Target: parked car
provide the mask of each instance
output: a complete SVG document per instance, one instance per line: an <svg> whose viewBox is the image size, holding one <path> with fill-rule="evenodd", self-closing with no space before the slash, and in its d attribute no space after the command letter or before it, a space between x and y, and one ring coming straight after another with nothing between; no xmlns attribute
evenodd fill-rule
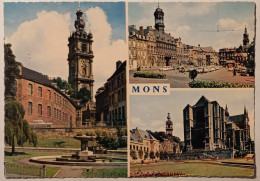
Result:
<svg viewBox="0 0 260 181"><path fill-rule="evenodd" d="M179 72L185 72L185 68L184 67L180 67L179 70Z"/></svg>
<svg viewBox="0 0 260 181"><path fill-rule="evenodd" d="M228 70L229 71L233 71L235 69L233 67L229 67Z"/></svg>
<svg viewBox="0 0 260 181"><path fill-rule="evenodd" d="M172 70L172 67L170 66L164 66L160 68L159 67L159 71L168 71Z"/></svg>
<svg viewBox="0 0 260 181"><path fill-rule="evenodd" d="M211 71L215 71L215 68L213 67L210 68Z"/></svg>
<svg viewBox="0 0 260 181"><path fill-rule="evenodd" d="M198 73L203 73L203 68L201 67L199 67L196 69Z"/></svg>

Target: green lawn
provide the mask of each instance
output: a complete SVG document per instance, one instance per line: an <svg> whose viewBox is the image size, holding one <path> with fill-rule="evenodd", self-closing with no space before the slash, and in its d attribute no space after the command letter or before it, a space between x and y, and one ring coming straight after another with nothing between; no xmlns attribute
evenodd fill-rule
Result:
<svg viewBox="0 0 260 181"><path fill-rule="evenodd" d="M114 178L127 177L127 168L113 168L109 169L89 169L89 171L88 172L86 168L83 172L83 177L86 178L109 178L113 177Z"/></svg>
<svg viewBox="0 0 260 181"><path fill-rule="evenodd" d="M40 172L42 173L42 171L40 168L43 166L41 165L37 166L33 165L30 165L23 163L17 161L23 158L30 158L36 156L43 156L56 155L59 153L43 152L30 152L26 153L22 152L17 152L13 155L15 156L10 156L10 154L9 152L5 152L5 156L4 159L7 165L6 169L7 173L13 174L30 175L37 176L41 175ZM46 170L47 177L52 177L61 169L58 167L47 167Z"/></svg>
<svg viewBox="0 0 260 181"><path fill-rule="evenodd" d="M80 141L73 138L38 138L38 142L37 147L56 148L80 148ZM33 147L33 145L27 142L22 146L27 147ZM91 146L91 143L88 145ZM18 146L17 144L16 146Z"/></svg>
<svg viewBox="0 0 260 181"><path fill-rule="evenodd" d="M247 168L243 168L226 166L216 165L205 163L172 163L167 163L163 162L165 163L152 164L148 165L135 165L131 166L131 173L133 173L137 171L142 171L149 170L153 171L170 172L180 172L184 173L188 175L196 176L209 177L250 177L254 176L254 169Z"/></svg>

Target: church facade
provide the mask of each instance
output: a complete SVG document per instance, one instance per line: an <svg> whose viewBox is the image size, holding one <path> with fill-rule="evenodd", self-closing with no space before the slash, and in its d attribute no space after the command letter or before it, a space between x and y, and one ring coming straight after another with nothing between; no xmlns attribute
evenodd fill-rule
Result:
<svg viewBox="0 0 260 181"><path fill-rule="evenodd" d="M183 111L184 137L186 151L197 150L212 151L218 149L230 149L245 150L247 144L251 141L250 134L250 129L248 113L245 107L243 114L239 115L230 116L227 106L225 108L221 107L217 101L209 101L206 97L202 96L195 105L192 106L188 104Z"/></svg>

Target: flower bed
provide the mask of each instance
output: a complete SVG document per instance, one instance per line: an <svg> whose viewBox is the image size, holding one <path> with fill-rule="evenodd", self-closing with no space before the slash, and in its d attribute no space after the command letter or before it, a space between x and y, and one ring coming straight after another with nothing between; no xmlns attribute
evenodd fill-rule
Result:
<svg viewBox="0 0 260 181"><path fill-rule="evenodd" d="M151 72L138 71L134 73L134 77L150 78L162 79L166 79L166 74L155 73Z"/></svg>
<svg viewBox="0 0 260 181"><path fill-rule="evenodd" d="M205 81L193 81L189 83L189 86L192 88L252 88L255 86L253 85L249 85L234 83L224 83L212 81L211 82Z"/></svg>
<svg viewBox="0 0 260 181"><path fill-rule="evenodd" d="M138 172L130 173L130 177L174 177L172 176L177 177L178 177L189 176L184 173L180 172L166 172L150 171L136 171Z"/></svg>

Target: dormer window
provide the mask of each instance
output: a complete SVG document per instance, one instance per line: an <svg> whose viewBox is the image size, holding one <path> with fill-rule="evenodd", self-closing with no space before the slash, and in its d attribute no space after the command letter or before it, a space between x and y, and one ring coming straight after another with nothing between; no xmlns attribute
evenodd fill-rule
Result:
<svg viewBox="0 0 260 181"><path fill-rule="evenodd" d="M84 42L82 45L82 52L86 52L87 48L87 46Z"/></svg>

